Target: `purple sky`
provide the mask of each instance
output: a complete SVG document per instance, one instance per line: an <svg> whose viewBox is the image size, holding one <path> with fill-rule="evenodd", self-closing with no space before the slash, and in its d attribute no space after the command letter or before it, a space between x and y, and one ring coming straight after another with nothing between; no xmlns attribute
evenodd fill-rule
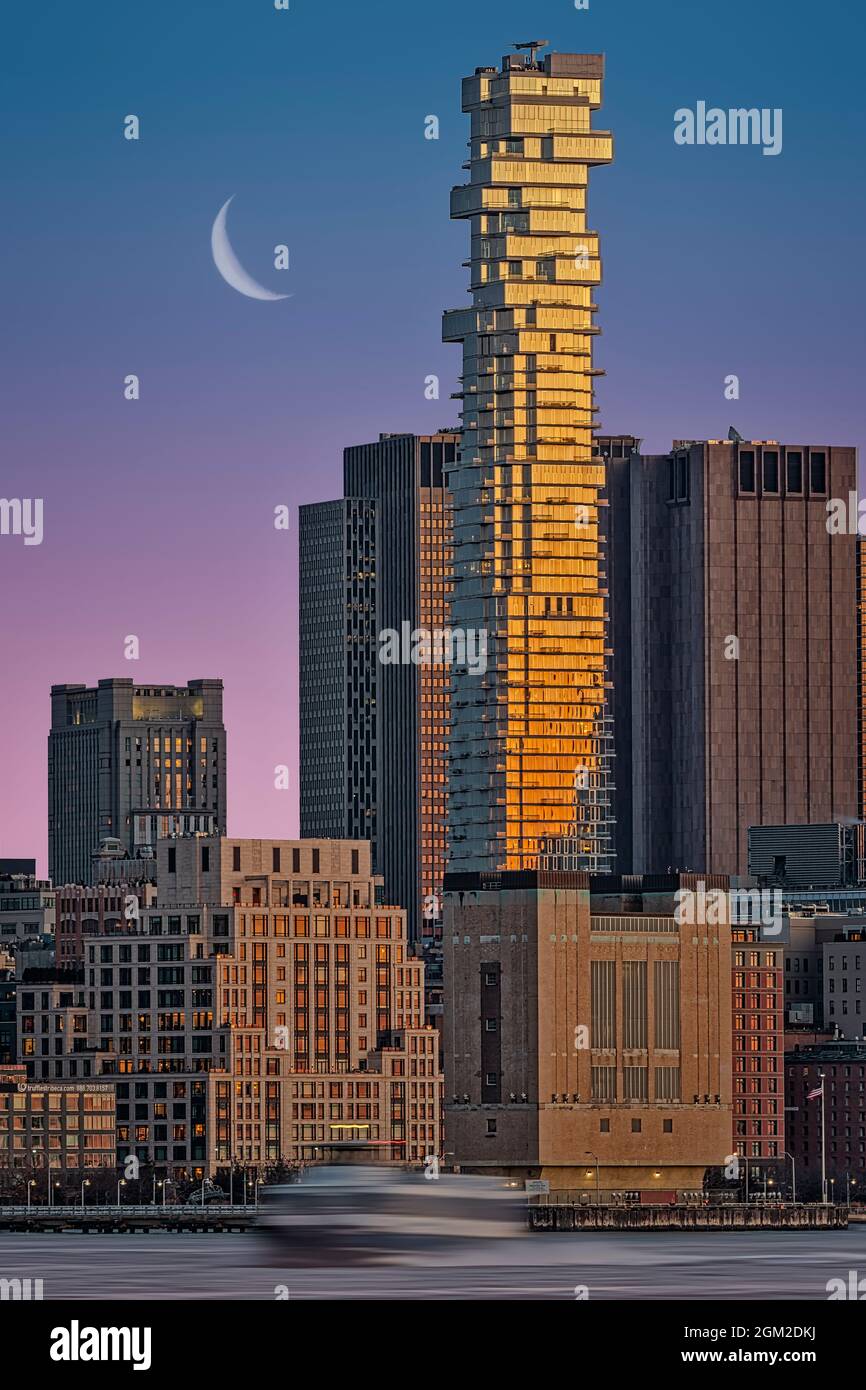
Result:
<svg viewBox="0 0 866 1390"><path fill-rule="evenodd" d="M390 430L426 431L455 423L459 349L440 344L440 311L465 303L468 227L448 220L448 188L462 180L469 120L459 113L459 79L477 64L497 63L512 40L544 34L558 50L607 52L606 103L595 124L615 131L615 164L591 175L590 224L601 233L605 280L598 297L601 427L638 433L656 451L676 437L723 437L732 422L745 435L801 443L859 443L863 434L863 110L857 20L844 0L814 8L803 0L735 0L720 13L680 0L658 7L632 0L578 14L561 0L472 6L445 0L433 12L388 0L369 7L297 5L282 15L247 0L186 9L161 0L134 11L99 0L93 6L22 10L7 27L0 113L6 135L1 313L5 327L0 496L44 498L45 541L36 548L0 535L0 855L36 855L47 873L45 777L50 685L127 674L142 683L223 677L229 742L229 832L238 835L296 834L296 505L339 494L342 448ZM697 103L784 108L784 152L773 159L752 148L680 148L673 143L673 111ZM220 281L209 256L210 225L230 194L229 228L239 259L267 287L294 295L280 304L246 300ZM273 530L273 507L293 507L291 535ZM291 765L292 790L273 790L274 764ZM141 141L122 139L123 116L140 114ZM126 373L140 374L141 401L122 400ZM290 245L291 270L273 269L273 245ZM123 660L125 635L140 637L141 661ZM726 374L740 375L741 400L723 399ZM441 400L424 400L424 378L441 375ZM439 142L422 138L428 113L441 118Z"/></svg>

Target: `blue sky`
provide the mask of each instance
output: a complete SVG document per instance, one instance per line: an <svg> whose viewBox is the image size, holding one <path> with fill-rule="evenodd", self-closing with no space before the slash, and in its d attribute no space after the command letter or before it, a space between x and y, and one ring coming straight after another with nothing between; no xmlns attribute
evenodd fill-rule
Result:
<svg viewBox="0 0 866 1390"><path fill-rule="evenodd" d="M118 674L123 635L142 632L142 680L224 675L232 734L232 833L290 833L296 798L272 792L272 765L294 762L295 537L282 548L259 528L274 504L315 501L339 492L342 448L389 430L427 430L455 423L459 348L440 343L441 310L466 302L468 226L448 221L448 189L462 180L469 120L460 113L460 77L500 59L514 41L546 37L557 50L606 53L605 103L595 123L615 133L615 163L591 175L589 224L600 233L605 276L598 298L601 427L638 433L655 450L677 437L718 437L733 422L744 436L859 445L863 432L863 11L846 0L735 0L723 5L592 0L586 12L565 1L358 5L295 0L281 13L267 0L91 4L40 3L6 9L0 45L4 218L0 306L4 331L2 494L46 498L46 543L38 549L0 547L0 618L28 655L7 669L0 698L0 762L6 771L0 853L34 853L44 842L44 748L49 683ZM783 108L784 146L776 159L755 148L684 148L673 143L674 110L696 104ZM229 232L241 261L258 280L293 297L270 305L241 298L218 278L209 255L210 224L230 194ZM130 409L119 386L127 372L141 374L142 399ZM290 245L291 270L273 270L273 246ZM126 114L140 116L141 140L122 139ZM425 377L440 375L441 400L424 400ZM740 401L724 400L724 377L740 376ZM439 116L440 140L424 140L426 115Z"/></svg>

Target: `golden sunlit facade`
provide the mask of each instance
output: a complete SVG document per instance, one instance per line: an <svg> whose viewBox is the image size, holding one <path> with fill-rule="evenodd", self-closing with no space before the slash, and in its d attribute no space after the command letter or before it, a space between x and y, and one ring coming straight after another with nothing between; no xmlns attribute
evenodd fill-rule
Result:
<svg viewBox="0 0 866 1390"><path fill-rule="evenodd" d="M453 667L449 805L452 870L559 868L604 872L611 867L610 736L605 713L606 593L598 528L604 464L593 456L593 288L601 277L598 237L585 226L589 167L612 161L612 136L591 129L591 113L601 105L602 55L533 54L504 57L501 70L481 68L463 82L463 110L471 115L470 182L452 191L452 216L471 221L471 307L445 313L443 338L463 342L463 441L458 465L450 475L454 524L454 627L487 631L487 670L482 674Z"/></svg>

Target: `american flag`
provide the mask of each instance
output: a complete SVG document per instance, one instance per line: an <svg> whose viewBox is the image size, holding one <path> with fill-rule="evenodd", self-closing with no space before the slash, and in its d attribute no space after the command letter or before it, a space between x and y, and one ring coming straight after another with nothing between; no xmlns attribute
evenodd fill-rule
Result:
<svg viewBox="0 0 866 1390"><path fill-rule="evenodd" d="M818 1098L823 1094L823 1082L822 1085L815 1088L807 1093L806 1100L812 1100Z"/></svg>

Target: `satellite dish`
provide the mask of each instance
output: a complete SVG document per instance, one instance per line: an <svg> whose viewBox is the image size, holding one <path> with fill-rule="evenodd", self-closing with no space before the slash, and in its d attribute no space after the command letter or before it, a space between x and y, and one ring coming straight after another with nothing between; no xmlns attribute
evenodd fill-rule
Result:
<svg viewBox="0 0 866 1390"><path fill-rule="evenodd" d="M728 432L727 440L739 443L745 442L743 438L737 430L732 426L730 426Z"/></svg>

